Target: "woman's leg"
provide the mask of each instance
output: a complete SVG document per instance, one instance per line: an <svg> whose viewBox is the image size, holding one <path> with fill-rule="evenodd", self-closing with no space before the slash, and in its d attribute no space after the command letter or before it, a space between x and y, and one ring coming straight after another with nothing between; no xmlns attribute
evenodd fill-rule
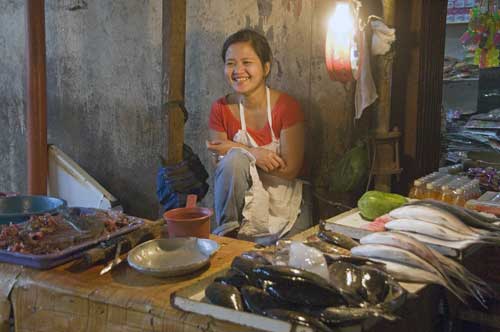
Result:
<svg viewBox="0 0 500 332"><path fill-rule="evenodd" d="M215 171L215 179L214 198L215 212L217 228L212 232L219 235L223 235L238 228L242 218L242 213L245 201L245 193L251 186L251 179L249 170L251 161L247 155L238 149L233 149L219 162Z"/></svg>

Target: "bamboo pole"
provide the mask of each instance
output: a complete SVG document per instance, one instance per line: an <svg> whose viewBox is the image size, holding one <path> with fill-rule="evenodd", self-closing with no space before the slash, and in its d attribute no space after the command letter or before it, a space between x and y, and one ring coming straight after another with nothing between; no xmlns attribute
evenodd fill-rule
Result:
<svg viewBox="0 0 500 332"><path fill-rule="evenodd" d="M392 47L387 54L379 56L375 60L375 65L377 74L376 79L376 84L379 97L376 105L377 113L375 123L375 132L376 138L390 137L391 103L392 73L395 52ZM391 192L391 174L384 174L394 166L395 154L394 145L387 141L386 142L375 145L376 151L375 168L379 170L382 174L378 174L374 176L374 186L376 190L387 192ZM395 0L383 0L383 17L386 25L393 28L395 21Z"/></svg>
<svg viewBox="0 0 500 332"><path fill-rule="evenodd" d="M185 46L186 24L186 0L172 0L163 2L163 96L164 100L163 104L167 114L167 143L166 160L168 165L172 165L181 162L183 158L184 128L184 115L180 105L184 103L185 63Z"/></svg>
<svg viewBox="0 0 500 332"><path fill-rule="evenodd" d="M47 195L48 163L47 136L46 101L46 65L44 0L27 0L25 13L26 19L26 37L27 93L27 134L28 138L27 143L28 179L28 193L35 195Z"/></svg>

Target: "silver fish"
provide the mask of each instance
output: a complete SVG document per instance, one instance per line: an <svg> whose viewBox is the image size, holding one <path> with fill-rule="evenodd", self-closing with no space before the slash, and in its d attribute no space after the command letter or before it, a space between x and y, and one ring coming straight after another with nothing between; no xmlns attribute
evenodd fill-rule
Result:
<svg viewBox="0 0 500 332"><path fill-rule="evenodd" d="M434 254L426 245L412 237L398 232L375 232L360 239L360 244L376 244L387 245L409 251L418 256L432 265L444 276L447 276L441 265L440 261L436 258Z"/></svg>
<svg viewBox="0 0 500 332"><path fill-rule="evenodd" d="M385 225L385 228L391 230L407 231L430 236L436 238L449 241L458 241L471 240L479 242L482 242L480 235L472 232L468 234L459 233L447 227L439 225L429 222L421 220L413 219L396 219L389 222Z"/></svg>
<svg viewBox="0 0 500 332"><path fill-rule="evenodd" d="M447 287L447 284L443 277L437 274L418 268L387 260L379 259L373 259L374 261L385 264L385 268L388 273L392 275L395 279L402 282L425 283L434 284L438 284Z"/></svg>
<svg viewBox="0 0 500 332"><path fill-rule="evenodd" d="M434 250L428 247L410 235L397 232L375 232L360 239L360 244L382 244L397 247L401 249L408 250L430 263L436 268L449 284L476 298L480 303L484 305L484 299L489 292L487 284L479 278L468 271L464 267Z"/></svg>
<svg viewBox="0 0 500 332"><path fill-rule="evenodd" d="M458 206L445 203L445 202L434 200L429 199L425 200L415 201L408 204L409 205L418 205L431 206L451 213L461 220L464 223L472 227L475 227L485 229L492 231L499 231L500 227L491 223L500 221L500 218L493 218L487 217L475 211Z"/></svg>
<svg viewBox="0 0 500 332"><path fill-rule="evenodd" d="M445 287L462 301L465 302L463 293L447 281L436 268L432 266L432 265L416 255L408 251L391 246L376 244L369 244L367 245L362 245L351 249L351 252L355 255L367 257L376 260L380 260L389 261L410 267L426 271L434 275L433 280L439 280L439 282L433 281ZM425 277L430 278L430 274L423 274ZM406 272L402 270L398 272L402 275ZM411 272L408 272L407 278L411 276ZM391 275L391 271L387 270L388 271Z"/></svg>
<svg viewBox="0 0 500 332"><path fill-rule="evenodd" d="M475 233L472 229L466 225L458 218L454 215L446 211L429 206L417 205L406 205L389 212L389 216L394 219L413 219L425 221L452 229L460 233L466 234Z"/></svg>

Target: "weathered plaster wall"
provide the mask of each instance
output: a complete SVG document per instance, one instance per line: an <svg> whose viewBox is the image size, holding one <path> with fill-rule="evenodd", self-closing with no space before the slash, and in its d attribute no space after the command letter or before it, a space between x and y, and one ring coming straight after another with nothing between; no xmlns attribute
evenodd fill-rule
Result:
<svg viewBox="0 0 500 332"><path fill-rule="evenodd" d="M25 73L24 64L24 0L1 0L0 5L0 191L24 191L27 185L25 162L26 158L25 147L26 121L24 111L24 91L23 78Z"/></svg>
<svg viewBox="0 0 500 332"><path fill-rule="evenodd" d="M155 177L159 155L165 152L164 114L161 109L162 0L109 1L87 0L46 0L47 67L49 142L57 145L121 200L128 212L145 217L156 217ZM353 123L352 86L330 81L325 70L323 49L327 17L334 3L327 0L263 0L241 1L219 0L187 0L186 85L186 105L191 114L186 129L186 140L208 166L208 157L204 148L207 135L207 120L211 102L230 91L223 78L223 65L219 52L225 37L243 27L256 28L267 35L274 53L274 61L269 84L294 96L301 102L308 121L308 162L316 184L327 184L334 161L350 146ZM0 170L0 190L26 191L25 127L23 86L24 58L24 0L2 0L0 4L0 120ZM211 196L201 204L211 205Z"/></svg>
<svg viewBox="0 0 500 332"><path fill-rule="evenodd" d="M49 121L49 141L54 142L75 159L106 188L120 199L125 209L131 213L143 216L155 216L157 210L155 200L155 171L159 163L158 156L162 150L162 130L163 126L161 108L161 59L162 49L161 32L161 0L135 1L94 1L51 1L47 3L48 87Z"/></svg>
<svg viewBox="0 0 500 332"><path fill-rule="evenodd" d="M164 151L164 120L161 108L162 0L125 1L74 0L70 1L49 0L45 3L46 11L48 142L55 144L76 161L121 201L126 211L138 215L150 217L156 216L155 175L159 162L158 155ZM2 76L0 80L2 108L7 105L7 127L2 120L1 138L8 143L2 145L2 169L0 181L2 190L26 191L25 172L25 119L23 115L23 96L24 0L0 2L0 39L3 45L1 58Z"/></svg>

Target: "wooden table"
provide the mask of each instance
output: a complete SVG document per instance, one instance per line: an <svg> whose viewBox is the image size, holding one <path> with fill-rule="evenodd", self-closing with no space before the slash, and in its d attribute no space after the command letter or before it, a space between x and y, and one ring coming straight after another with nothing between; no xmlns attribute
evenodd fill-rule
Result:
<svg viewBox="0 0 500 332"><path fill-rule="evenodd" d="M9 332L9 315L12 305L15 331L24 332L45 331L49 332L70 331L86 331L90 332L109 331L131 332L146 331L190 332L194 331L247 332L251 329L203 316L184 312L173 308L170 304L170 296L174 291L187 287L228 267L235 256L253 248L254 243L227 238L212 236L222 247L213 257L209 267L199 272L184 277L160 279L141 274L123 263L107 274L100 276L99 271L104 266L100 265L84 271L76 271L72 269L73 263L69 263L47 271L40 271L9 264L0 264L0 332ZM417 290L418 296L412 296L398 313L402 319L394 323L382 322L375 325L370 331L441 331L437 324L439 297L443 294L442 289L436 286L422 286Z"/></svg>
<svg viewBox="0 0 500 332"><path fill-rule="evenodd" d="M69 331L87 331L91 332L108 331L132 332L147 331L181 331L185 332L196 331L250 331L245 328L199 315L186 313L170 307L170 294L177 289L185 287L205 277L228 267L234 257L252 248L254 243L213 236L212 238L221 245L220 250L212 257L210 266L202 271L183 277L159 279L141 274L128 266L126 262L121 264L107 274L100 276L99 271L104 266L100 265L84 271L71 271L72 262L47 271L40 271L8 264L0 264L0 316L2 332L8 331L8 319L10 310L9 293L13 311L15 331L21 332L44 331L50 332Z"/></svg>

